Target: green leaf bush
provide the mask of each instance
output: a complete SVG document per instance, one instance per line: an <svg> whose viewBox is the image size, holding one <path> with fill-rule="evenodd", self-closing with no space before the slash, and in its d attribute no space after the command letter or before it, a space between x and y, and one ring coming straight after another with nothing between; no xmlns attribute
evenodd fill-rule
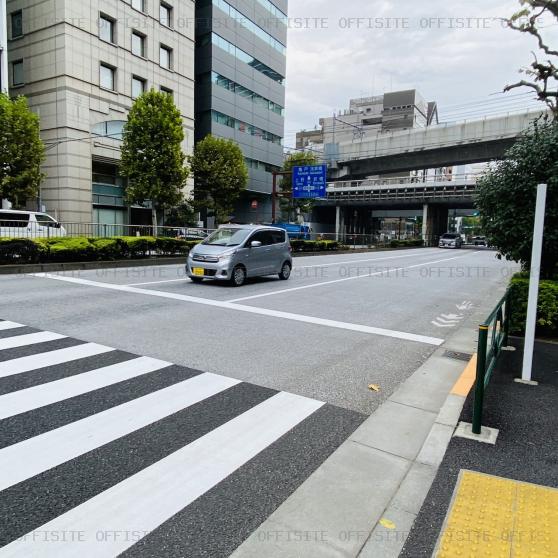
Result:
<svg viewBox="0 0 558 558"><path fill-rule="evenodd" d="M558 336L558 280L548 280L541 280L539 288L539 294L537 314L537 334L545 336ZM513 277L510 285L512 318L510 331L515 334L523 334L525 329L528 301L529 277L529 273L519 273Z"/></svg>
<svg viewBox="0 0 558 558"><path fill-rule="evenodd" d="M126 259L136 259L154 256L186 256L191 249L199 241L187 241L178 239L146 237L115 237L111 238L64 237L48 239L43 238L29 239L5 238L0 240L0 265L67 262L102 261L110 261Z"/></svg>
<svg viewBox="0 0 558 558"><path fill-rule="evenodd" d="M341 246L339 242L335 241L327 240L314 241L304 240L290 240L291 246L294 252L310 252L333 251L339 250Z"/></svg>
<svg viewBox="0 0 558 558"><path fill-rule="evenodd" d="M425 244L422 239L410 239L406 240L391 240L389 245L391 248L408 247L421 247Z"/></svg>

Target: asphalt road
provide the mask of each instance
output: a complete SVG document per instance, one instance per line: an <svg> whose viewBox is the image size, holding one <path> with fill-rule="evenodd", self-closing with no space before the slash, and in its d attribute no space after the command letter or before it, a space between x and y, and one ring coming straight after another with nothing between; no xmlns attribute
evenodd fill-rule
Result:
<svg viewBox="0 0 558 558"><path fill-rule="evenodd" d="M292 278L287 283L274 278L256 279L237 289L218 283L194 284L184 277L183 265L68 272L50 275L0 276L0 318L134 353L160 359L197 370L216 373L275 390L291 392L368 415L450 335L465 324L480 319L493 307L516 267L496 259L493 250L442 250L434 248L296 258ZM381 386L379 393L368 390L371 383Z"/></svg>
<svg viewBox="0 0 558 558"><path fill-rule="evenodd" d="M241 289L213 283L196 285L185 278L182 265L0 277L0 557L89 557L126 555L140 558L227 557L277 509L434 350L459 329L484 318L499 297L515 267L497 260L491 251L425 249L389 252L296 258L293 278L287 282L272 278L254 280ZM370 383L379 385L379 392L367 389Z"/></svg>

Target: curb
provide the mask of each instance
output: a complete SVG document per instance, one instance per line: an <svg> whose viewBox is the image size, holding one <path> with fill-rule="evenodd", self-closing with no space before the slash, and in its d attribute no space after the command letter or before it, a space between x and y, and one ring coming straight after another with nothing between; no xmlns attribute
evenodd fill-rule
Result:
<svg viewBox="0 0 558 558"><path fill-rule="evenodd" d="M435 478L455 429L469 389L474 380L477 325L483 319L476 313L422 364L317 470L236 549L231 558L297 558L310 555L314 558L394 558L398 556ZM471 358L467 364L448 355L446 351L471 354Z"/></svg>
<svg viewBox="0 0 558 558"><path fill-rule="evenodd" d="M13 265L0 265L0 275L5 275L9 274L22 275L31 273L104 269L134 267L177 265L183 264L187 256L177 256L173 257L164 257L149 259L100 261L80 262L49 263ZM333 250L313 252L292 252L292 258L324 256L336 254L343 255L365 253L370 253L385 252L407 250L418 250L422 247L400 247L396 248L357 249L343 250Z"/></svg>
<svg viewBox="0 0 558 558"><path fill-rule="evenodd" d="M376 525L367 542L359 554L357 558L375 558L379 556L386 558L397 558L402 550L410 531L435 478L448 446L458 426L459 418L470 390L474 384L477 357L475 353L452 388L440 410L432 427L410 471L384 512L383 517ZM405 483L413 483L412 475L413 467L420 468L421 464L427 467L428 475L423 475L422 480L420 503L411 512L400 508L405 508L409 490ZM389 537L389 533L386 529L398 528L394 520L399 520L399 528L404 528L404 532L398 531L399 537ZM390 544L382 544L380 553L376 541L388 541Z"/></svg>

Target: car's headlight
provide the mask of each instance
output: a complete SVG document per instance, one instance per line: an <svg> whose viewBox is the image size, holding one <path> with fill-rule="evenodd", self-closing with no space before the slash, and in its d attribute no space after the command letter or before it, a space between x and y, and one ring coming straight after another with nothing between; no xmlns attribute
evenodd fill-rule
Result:
<svg viewBox="0 0 558 558"><path fill-rule="evenodd" d="M225 254L219 257L219 262L226 262L230 260L234 254L234 252L232 253Z"/></svg>

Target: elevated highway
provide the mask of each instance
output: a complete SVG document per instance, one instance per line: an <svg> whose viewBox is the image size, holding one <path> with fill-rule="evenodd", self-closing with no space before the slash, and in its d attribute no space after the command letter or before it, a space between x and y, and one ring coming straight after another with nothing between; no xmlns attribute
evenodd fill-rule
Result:
<svg viewBox="0 0 558 558"><path fill-rule="evenodd" d="M330 178L334 181L364 178L368 176L415 170L476 163L502 158L506 150L513 145L519 135L526 130L535 119L545 114L545 110L531 110L523 112L454 123L447 123L426 127L381 133L367 134L352 141L325 144L324 149L325 157L330 165Z"/></svg>
<svg viewBox="0 0 558 558"><path fill-rule="evenodd" d="M356 206L371 205L381 207L388 206L393 209L422 207L426 204L440 204L449 205L453 208L471 208L474 204L474 197L478 175L469 174L453 175L450 180L442 176L419 182L417 178L383 178L332 182L327 185L327 198L316 202L316 205Z"/></svg>

